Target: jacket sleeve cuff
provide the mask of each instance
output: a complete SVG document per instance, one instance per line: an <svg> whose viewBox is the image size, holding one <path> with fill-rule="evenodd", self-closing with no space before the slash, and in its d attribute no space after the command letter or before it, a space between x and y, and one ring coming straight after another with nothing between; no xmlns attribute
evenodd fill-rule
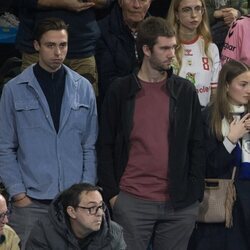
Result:
<svg viewBox="0 0 250 250"><path fill-rule="evenodd" d="M223 141L224 146L228 152L229 153L231 154L233 150L236 146L236 144L233 144L226 136Z"/></svg>
<svg viewBox="0 0 250 250"><path fill-rule="evenodd" d="M8 188L7 190L8 192L11 200L13 197L14 196L21 193L26 193L26 191L25 187L21 184L15 184L17 185L13 185L9 187Z"/></svg>

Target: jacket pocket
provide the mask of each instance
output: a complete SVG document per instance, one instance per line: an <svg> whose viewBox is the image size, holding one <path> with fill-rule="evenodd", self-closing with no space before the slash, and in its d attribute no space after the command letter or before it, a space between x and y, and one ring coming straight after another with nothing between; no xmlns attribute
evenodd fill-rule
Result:
<svg viewBox="0 0 250 250"><path fill-rule="evenodd" d="M72 123L72 127L76 129L81 131L81 132L85 131L86 127L86 122L89 118L89 105L78 103L71 107L71 112L69 121Z"/></svg>
<svg viewBox="0 0 250 250"><path fill-rule="evenodd" d="M15 109L16 113L17 125L18 126L21 128L31 128L40 127L41 125L41 115L42 113L39 104L37 100L17 100L19 101L15 101Z"/></svg>

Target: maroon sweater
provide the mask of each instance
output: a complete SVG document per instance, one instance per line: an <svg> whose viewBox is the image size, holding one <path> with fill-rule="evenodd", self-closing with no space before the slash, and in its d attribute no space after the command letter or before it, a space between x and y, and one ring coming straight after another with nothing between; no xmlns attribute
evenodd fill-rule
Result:
<svg viewBox="0 0 250 250"><path fill-rule="evenodd" d="M168 190L168 180L167 176L168 166L168 155L169 147L168 142L169 120L169 96L167 92L164 79L164 81L154 83L148 83L140 80L142 88L136 97L133 121L133 128L130 137L130 150L128 163L120 182L120 189L143 199L154 201L165 201L169 199Z"/></svg>

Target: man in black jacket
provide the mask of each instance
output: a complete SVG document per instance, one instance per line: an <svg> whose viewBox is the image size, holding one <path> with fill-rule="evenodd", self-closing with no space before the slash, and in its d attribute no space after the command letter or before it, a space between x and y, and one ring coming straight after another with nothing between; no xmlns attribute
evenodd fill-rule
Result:
<svg viewBox="0 0 250 250"><path fill-rule="evenodd" d="M47 249L74 250L82 250L86 249L91 250L126 250L126 245L123 239L123 235L121 227L114 222L110 221L108 214L106 211L106 206L103 200L100 192L100 188L86 183L80 183L72 186L60 194L51 204L48 215L38 221L31 232L30 236L26 245L26 250Z"/></svg>
<svg viewBox="0 0 250 250"><path fill-rule="evenodd" d="M98 152L98 174L100 184L103 188L105 198L110 204L113 209L114 220L124 228L124 237L129 250L145 250L151 237L153 237L153 250L160 250L182 250L186 249L198 212L198 200L202 199L203 193L205 157L203 145L203 136L200 106L197 94L193 85L187 80L172 74L171 62L175 54L176 40L174 32L164 19L155 17L149 17L141 23L138 30L137 45L138 55L142 60L142 64L137 74L132 74L126 77L117 79L110 87L103 104L103 111L101 118Z"/></svg>
<svg viewBox="0 0 250 250"><path fill-rule="evenodd" d="M99 95L102 102L111 82L115 79L119 77L125 76L133 72L138 65L138 59L135 46L135 40L137 33L138 24L149 14L147 12L151 4L151 0L118 0L113 7L110 14L98 23L101 31L101 36L97 43L96 54L96 58L98 73Z"/></svg>

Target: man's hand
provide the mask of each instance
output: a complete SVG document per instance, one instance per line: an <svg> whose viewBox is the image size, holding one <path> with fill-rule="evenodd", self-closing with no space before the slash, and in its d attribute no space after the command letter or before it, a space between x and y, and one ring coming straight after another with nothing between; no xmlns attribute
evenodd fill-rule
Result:
<svg viewBox="0 0 250 250"><path fill-rule="evenodd" d="M71 11L80 12L88 9L96 5L94 4L96 3L89 1L91 2L85 1L86 2L79 0L42 0L38 0L38 7L43 8L50 8L65 9Z"/></svg>
<svg viewBox="0 0 250 250"><path fill-rule="evenodd" d="M226 25L230 26L233 21L238 17L239 13L236 9L232 8L224 8L226 9L222 9L222 16Z"/></svg>
<svg viewBox="0 0 250 250"><path fill-rule="evenodd" d="M111 208L113 209L115 203L118 196L117 194L116 196L112 197L109 201Z"/></svg>
<svg viewBox="0 0 250 250"><path fill-rule="evenodd" d="M32 203L32 201L25 193L21 193L19 194L14 196L13 198L13 202L11 202L15 205L13 206L20 207L25 207Z"/></svg>

